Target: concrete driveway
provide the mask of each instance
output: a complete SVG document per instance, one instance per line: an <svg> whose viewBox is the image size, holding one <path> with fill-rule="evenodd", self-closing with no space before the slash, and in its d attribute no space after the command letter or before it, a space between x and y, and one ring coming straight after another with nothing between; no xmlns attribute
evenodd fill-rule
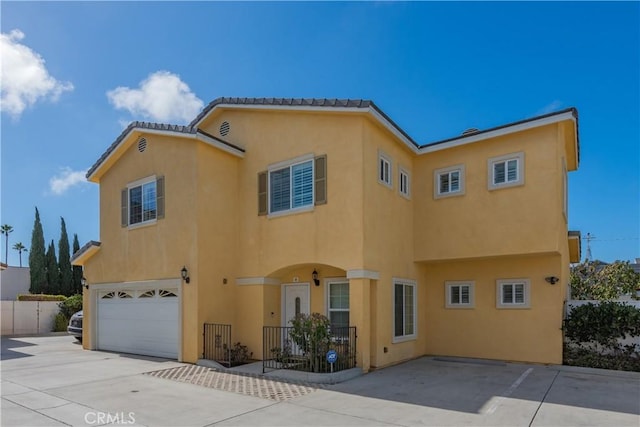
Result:
<svg viewBox="0 0 640 427"><path fill-rule="evenodd" d="M322 386L280 381L256 376L215 372L207 368L147 357L85 351L69 336L41 336L18 338L2 338L1 386L2 404L1 426L120 425L167 426L248 425L282 426L375 425L408 426L412 425L545 426L638 426L640 422L640 374L611 371L431 358L426 357L368 374L341 384Z"/></svg>

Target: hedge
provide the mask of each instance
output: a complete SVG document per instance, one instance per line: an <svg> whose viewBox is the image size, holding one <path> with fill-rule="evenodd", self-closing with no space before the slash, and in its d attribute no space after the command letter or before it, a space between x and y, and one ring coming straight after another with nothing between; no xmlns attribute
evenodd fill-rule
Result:
<svg viewBox="0 0 640 427"><path fill-rule="evenodd" d="M17 301L64 301L68 298L63 295L58 295L36 294L21 294L17 296Z"/></svg>

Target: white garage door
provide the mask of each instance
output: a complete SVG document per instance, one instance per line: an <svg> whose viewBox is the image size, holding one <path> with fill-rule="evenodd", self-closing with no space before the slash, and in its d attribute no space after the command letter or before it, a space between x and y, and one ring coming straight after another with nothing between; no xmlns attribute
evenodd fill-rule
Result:
<svg viewBox="0 0 640 427"><path fill-rule="evenodd" d="M127 288L126 284L115 288L98 291L97 314L97 346L99 350L104 350L177 359L178 355L179 320L179 293L177 288L151 282L148 286Z"/></svg>

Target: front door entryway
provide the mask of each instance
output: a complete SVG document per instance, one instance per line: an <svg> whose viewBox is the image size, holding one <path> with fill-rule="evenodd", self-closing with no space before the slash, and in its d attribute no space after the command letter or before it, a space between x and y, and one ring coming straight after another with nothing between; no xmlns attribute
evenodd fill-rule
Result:
<svg viewBox="0 0 640 427"><path fill-rule="evenodd" d="M308 283L304 283L302 284L287 284L283 285L283 303L284 307L282 320L283 324L282 326L291 326L289 322L292 319L298 314L310 314L310 292Z"/></svg>

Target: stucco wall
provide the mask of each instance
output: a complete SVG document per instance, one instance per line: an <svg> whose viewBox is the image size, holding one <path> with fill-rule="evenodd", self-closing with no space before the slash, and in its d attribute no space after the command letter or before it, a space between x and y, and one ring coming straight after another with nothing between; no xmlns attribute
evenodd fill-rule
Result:
<svg viewBox="0 0 640 427"><path fill-rule="evenodd" d="M0 292L1 300L15 300L19 294L28 294L30 286L30 271L29 267L15 267L9 266L7 269L0 271Z"/></svg>

